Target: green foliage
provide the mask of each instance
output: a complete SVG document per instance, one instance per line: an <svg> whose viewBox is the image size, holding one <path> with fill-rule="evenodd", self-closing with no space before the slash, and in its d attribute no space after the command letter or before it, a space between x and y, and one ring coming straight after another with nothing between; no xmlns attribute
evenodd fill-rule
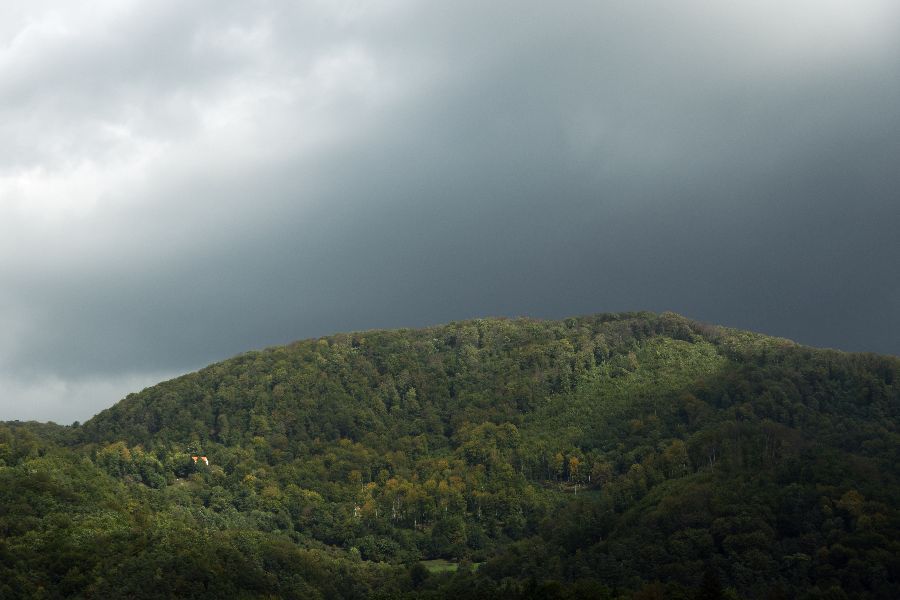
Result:
<svg viewBox="0 0 900 600"><path fill-rule="evenodd" d="M686 598L713 597L897 597L900 578L899 362L896 358L810 349L779 339L699 324L673 314L630 313L549 321L485 319L425 329L344 334L241 355L130 396L79 427L0 422L0 597L232 597L241 598L433 597Z"/></svg>

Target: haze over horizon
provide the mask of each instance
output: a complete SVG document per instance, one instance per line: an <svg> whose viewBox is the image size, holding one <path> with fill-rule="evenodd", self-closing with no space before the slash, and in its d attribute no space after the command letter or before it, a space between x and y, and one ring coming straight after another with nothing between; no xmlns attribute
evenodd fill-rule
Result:
<svg viewBox="0 0 900 600"><path fill-rule="evenodd" d="M84 420L132 391L247 350L341 331L427 325L483 316L560 317L610 311L672 310L697 320L759 331L817 346L900 355L900 168L900 5L891 0L760 2L573 2L569 4L457 2L448 7L402 0L367 2L92 2L86 6L50 0L0 5L0 354L0 419Z"/></svg>

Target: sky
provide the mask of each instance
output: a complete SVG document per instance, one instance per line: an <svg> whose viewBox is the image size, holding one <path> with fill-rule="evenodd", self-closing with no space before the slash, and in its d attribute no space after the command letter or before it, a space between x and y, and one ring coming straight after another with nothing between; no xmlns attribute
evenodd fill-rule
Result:
<svg viewBox="0 0 900 600"><path fill-rule="evenodd" d="M134 391L244 351L342 331L421 326L484 316L558 317L623 310L673 310L694 319L772 334L817 346L900 354L900 4L893 0L741 0L515 2L378 0L248 1L98 1L27 0L0 3L0 419L82 421Z"/></svg>

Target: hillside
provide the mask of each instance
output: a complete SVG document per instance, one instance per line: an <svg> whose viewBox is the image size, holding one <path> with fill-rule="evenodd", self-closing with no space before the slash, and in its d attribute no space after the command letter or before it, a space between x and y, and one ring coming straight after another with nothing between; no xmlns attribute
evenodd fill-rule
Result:
<svg viewBox="0 0 900 600"><path fill-rule="evenodd" d="M892 598L900 595L900 434L900 358L807 348L782 339L696 323L668 312L594 315L557 321L480 319L424 329L349 333L244 354L131 395L79 427L0 423L0 597L264 597L707 598Z"/></svg>

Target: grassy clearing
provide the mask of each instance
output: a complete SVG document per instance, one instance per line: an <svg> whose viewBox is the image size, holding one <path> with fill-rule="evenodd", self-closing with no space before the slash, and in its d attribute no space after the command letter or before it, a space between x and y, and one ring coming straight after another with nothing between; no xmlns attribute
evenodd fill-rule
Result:
<svg viewBox="0 0 900 600"><path fill-rule="evenodd" d="M442 559L434 559L432 560L427 560L421 562L431 573L457 572L458 568L458 563Z"/></svg>
<svg viewBox="0 0 900 600"><path fill-rule="evenodd" d="M420 561L428 570L431 573L452 573L457 571L459 567L459 563L443 559L434 559L430 560ZM472 563L473 569L477 570L482 563Z"/></svg>

